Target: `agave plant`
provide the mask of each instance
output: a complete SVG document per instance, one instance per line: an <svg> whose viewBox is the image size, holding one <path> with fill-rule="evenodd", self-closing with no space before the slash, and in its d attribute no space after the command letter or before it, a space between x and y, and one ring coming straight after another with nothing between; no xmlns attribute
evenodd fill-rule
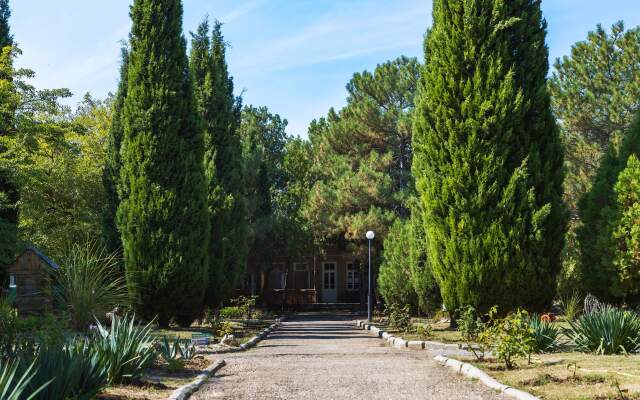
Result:
<svg viewBox="0 0 640 400"><path fill-rule="evenodd" d="M624 310L608 305L602 305L583 314L575 321L570 321L570 328L564 330L565 335L573 341L579 351L606 355L611 354L625 354L640 351L640 317L636 313Z"/></svg>
<svg viewBox="0 0 640 400"><path fill-rule="evenodd" d="M128 314L122 317L112 316L111 327L105 327L97 320L97 333L92 345L107 366L108 383L116 383L139 376L143 369L151 364L157 356L155 348L156 339L152 335L152 323L142 326L136 324L134 314Z"/></svg>
<svg viewBox="0 0 640 400"><path fill-rule="evenodd" d="M529 325L531 329L533 338L532 349L534 353L556 352L561 346L560 337L560 329L551 322L545 321L537 314L532 314L529 320Z"/></svg>
<svg viewBox="0 0 640 400"><path fill-rule="evenodd" d="M29 365L27 369L20 374L19 373L19 362L3 362L0 357L0 400L32 400L40 392L45 389L50 382L45 383L34 391L29 392L29 384L33 378L36 372L34 368L34 364Z"/></svg>
<svg viewBox="0 0 640 400"><path fill-rule="evenodd" d="M75 244L69 249L60 269L54 272L54 278L60 286L61 290L56 293L57 300L67 309L75 329L79 331L86 332L94 319L103 319L107 313L119 305L130 304L130 296L125 279L118 271L118 258L116 254L108 254L105 249L92 242L87 242L83 244Z"/></svg>
<svg viewBox="0 0 640 400"><path fill-rule="evenodd" d="M169 371L177 371L181 370L184 366L184 360L182 356L182 350L180 344L180 340L176 339L172 344L167 337L164 337L163 340L158 343L157 347L162 358L167 363Z"/></svg>

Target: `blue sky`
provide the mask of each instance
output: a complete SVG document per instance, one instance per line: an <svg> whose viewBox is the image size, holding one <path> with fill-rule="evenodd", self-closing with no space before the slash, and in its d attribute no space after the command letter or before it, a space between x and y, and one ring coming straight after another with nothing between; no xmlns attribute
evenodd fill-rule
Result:
<svg viewBox="0 0 640 400"><path fill-rule="evenodd" d="M421 57L422 35L431 22L431 0L184 0L185 17L184 22L185 32L193 30L206 14L224 21L224 34L232 46L228 54L230 69L235 78L237 92L244 90L245 104L266 105L272 111L289 120L289 133L305 136L309 121L325 114L331 106L340 107L345 103L345 86L354 72L374 68L376 64L403 54ZM34 69L38 77L32 82L39 88L67 87L74 92L73 105L87 92L102 98L117 86L120 41L127 38L130 23L128 15L130 0L12 0L12 30L23 52L18 61L19 66ZM640 24L640 0L543 0L543 7L549 26L548 42L552 60L568 53L573 43L584 38L599 23L608 26L621 18L629 28Z"/></svg>

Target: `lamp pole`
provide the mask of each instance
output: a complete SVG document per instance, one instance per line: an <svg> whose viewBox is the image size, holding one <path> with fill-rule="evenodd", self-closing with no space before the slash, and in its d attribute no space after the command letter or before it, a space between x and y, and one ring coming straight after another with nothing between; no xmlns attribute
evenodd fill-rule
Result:
<svg viewBox="0 0 640 400"><path fill-rule="evenodd" d="M369 231L366 233L366 237L368 240L368 296L367 313L368 317L367 319L370 323L372 320L372 311L373 307L372 302L372 278L371 255L371 241L374 239L375 235L373 231Z"/></svg>

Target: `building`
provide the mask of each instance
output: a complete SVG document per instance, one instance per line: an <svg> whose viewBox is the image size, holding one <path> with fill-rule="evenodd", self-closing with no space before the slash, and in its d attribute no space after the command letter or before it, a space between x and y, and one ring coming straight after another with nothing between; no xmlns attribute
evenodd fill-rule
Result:
<svg viewBox="0 0 640 400"><path fill-rule="evenodd" d="M7 271L9 278L9 297L21 315L38 315L50 311L53 307L53 296L51 286L52 271L59 269L59 266L34 247L30 247L21 254L13 263L8 266Z"/></svg>
<svg viewBox="0 0 640 400"><path fill-rule="evenodd" d="M366 298L366 283L362 285L362 278L366 267L349 252L339 250L334 248L315 255L296 257L277 255L272 258L270 267L262 265L256 260L250 260L248 266L249 277L246 282L243 291L247 294L259 295L267 305L274 306L285 304L290 306L316 304L365 304Z"/></svg>

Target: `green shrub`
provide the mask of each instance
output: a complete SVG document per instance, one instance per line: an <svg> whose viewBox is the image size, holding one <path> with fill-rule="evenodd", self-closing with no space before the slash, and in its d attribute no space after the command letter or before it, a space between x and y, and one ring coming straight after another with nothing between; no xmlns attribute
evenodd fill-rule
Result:
<svg viewBox="0 0 640 400"><path fill-rule="evenodd" d="M432 328L430 324L416 324L414 327L414 333L418 336L422 338L427 338L431 336L432 334Z"/></svg>
<svg viewBox="0 0 640 400"><path fill-rule="evenodd" d="M57 400L62 399L89 400L94 398L107 384L107 369L104 361L96 351L83 340L73 340L62 346L47 345L38 347L36 353L23 353L18 357L21 361L21 373L26 373L32 365L35 365L36 371L27 387L26 393L33 393L45 386L33 399L38 400Z"/></svg>
<svg viewBox="0 0 640 400"><path fill-rule="evenodd" d="M484 358L485 349L483 344L480 340L480 337L485 328L485 324L477 314L475 308L471 306L467 306L459 310L458 329L461 335L462 339L475 356L477 360L483 360Z"/></svg>
<svg viewBox="0 0 640 400"><path fill-rule="evenodd" d="M37 394L46 388L49 383L45 384L34 391L28 392L28 385L33 378L37 370L34 370L34 364L31 364L26 370L19 374L19 363L15 361L11 362L3 362L1 357L0 359L0 399L5 400L19 400L24 399L29 400L34 399Z"/></svg>
<svg viewBox="0 0 640 400"><path fill-rule="evenodd" d="M573 321L582 311L582 301L578 293L574 292L572 295L561 298L560 302L565 316L568 321Z"/></svg>
<svg viewBox="0 0 640 400"><path fill-rule="evenodd" d="M538 314L533 314L529 320L529 325L532 331L533 338L532 347L532 352L537 353L555 352L561 347L560 338L560 329L551 322L543 321Z"/></svg>
<svg viewBox="0 0 640 400"><path fill-rule="evenodd" d="M214 328L216 336L221 337L233 334L234 331L233 326L230 322L226 321L222 321L224 322L219 322Z"/></svg>
<svg viewBox="0 0 640 400"><path fill-rule="evenodd" d="M584 352L606 355L613 354L625 354L640 351L640 317L635 313L606 305L599 307L588 313L584 313L575 321L570 321L570 328L564 330L565 335L574 342L577 350Z"/></svg>
<svg viewBox="0 0 640 400"><path fill-rule="evenodd" d="M66 256L62 261L60 269L54 272L55 278L62 289L56 293L57 300L64 306L70 317L74 328L79 331L86 332L95 319L104 320L108 312L113 310L117 305L130 305L130 298L124 277L118 270L118 257L114 254L107 254L104 249L90 242L80 245L73 245L69 250Z"/></svg>
<svg viewBox="0 0 640 400"><path fill-rule="evenodd" d="M526 311L518 310L500 319L494 319L498 309L494 306L490 311L488 316L490 320L486 328L480 335L479 341L488 345L488 346L499 360L503 361L507 369L513 369L517 366L515 362L515 358L520 357L527 357L533 352L534 340L533 329L531 328L529 315Z"/></svg>
<svg viewBox="0 0 640 400"><path fill-rule="evenodd" d="M411 312L410 314L411 307L408 305L401 306L396 304L390 304L386 307L389 314L389 322L390 326L402 332L409 332L411 329Z"/></svg>
<svg viewBox="0 0 640 400"><path fill-rule="evenodd" d="M236 306L228 306L230 307L225 307L221 309L219 314L221 319L240 319L244 317L245 313L244 309L242 307Z"/></svg>
<svg viewBox="0 0 640 400"><path fill-rule="evenodd" d="M104 327L98 320L97 325L97 333L93 342L94 347L102 359L104 359L107 367L109 383L116 383L126 379L131 379L137 377L145 367L149 366L155 359L157 355L154 348L155 340L152 334L151 322L144 326L137 326L135 320L135 315L127 314L121 318L113 316L110 328Z"/></svg>
<svg viewBox="0 0 640 400"><path fill-rule="evenodd" d="M33 352L36 345L53 345L62 346L65 341L65 332L66 324L64 320L53 315L47 315L43 317L30 316L25 318L19 318L17 310L7 307L0 306L0 357L15 358L18 353L25 351Z"/></svg>
<svg viewBox="0 0 640 400"><path fill-rule="evenodd" d="M243 318L250 319L252 315L252 312L256 305L257 297L255 296L248 297L244 296L239 297L231 300L230 302L233 307L227 307L233 309L232 313L236 316L229 318Z"/></svg>

